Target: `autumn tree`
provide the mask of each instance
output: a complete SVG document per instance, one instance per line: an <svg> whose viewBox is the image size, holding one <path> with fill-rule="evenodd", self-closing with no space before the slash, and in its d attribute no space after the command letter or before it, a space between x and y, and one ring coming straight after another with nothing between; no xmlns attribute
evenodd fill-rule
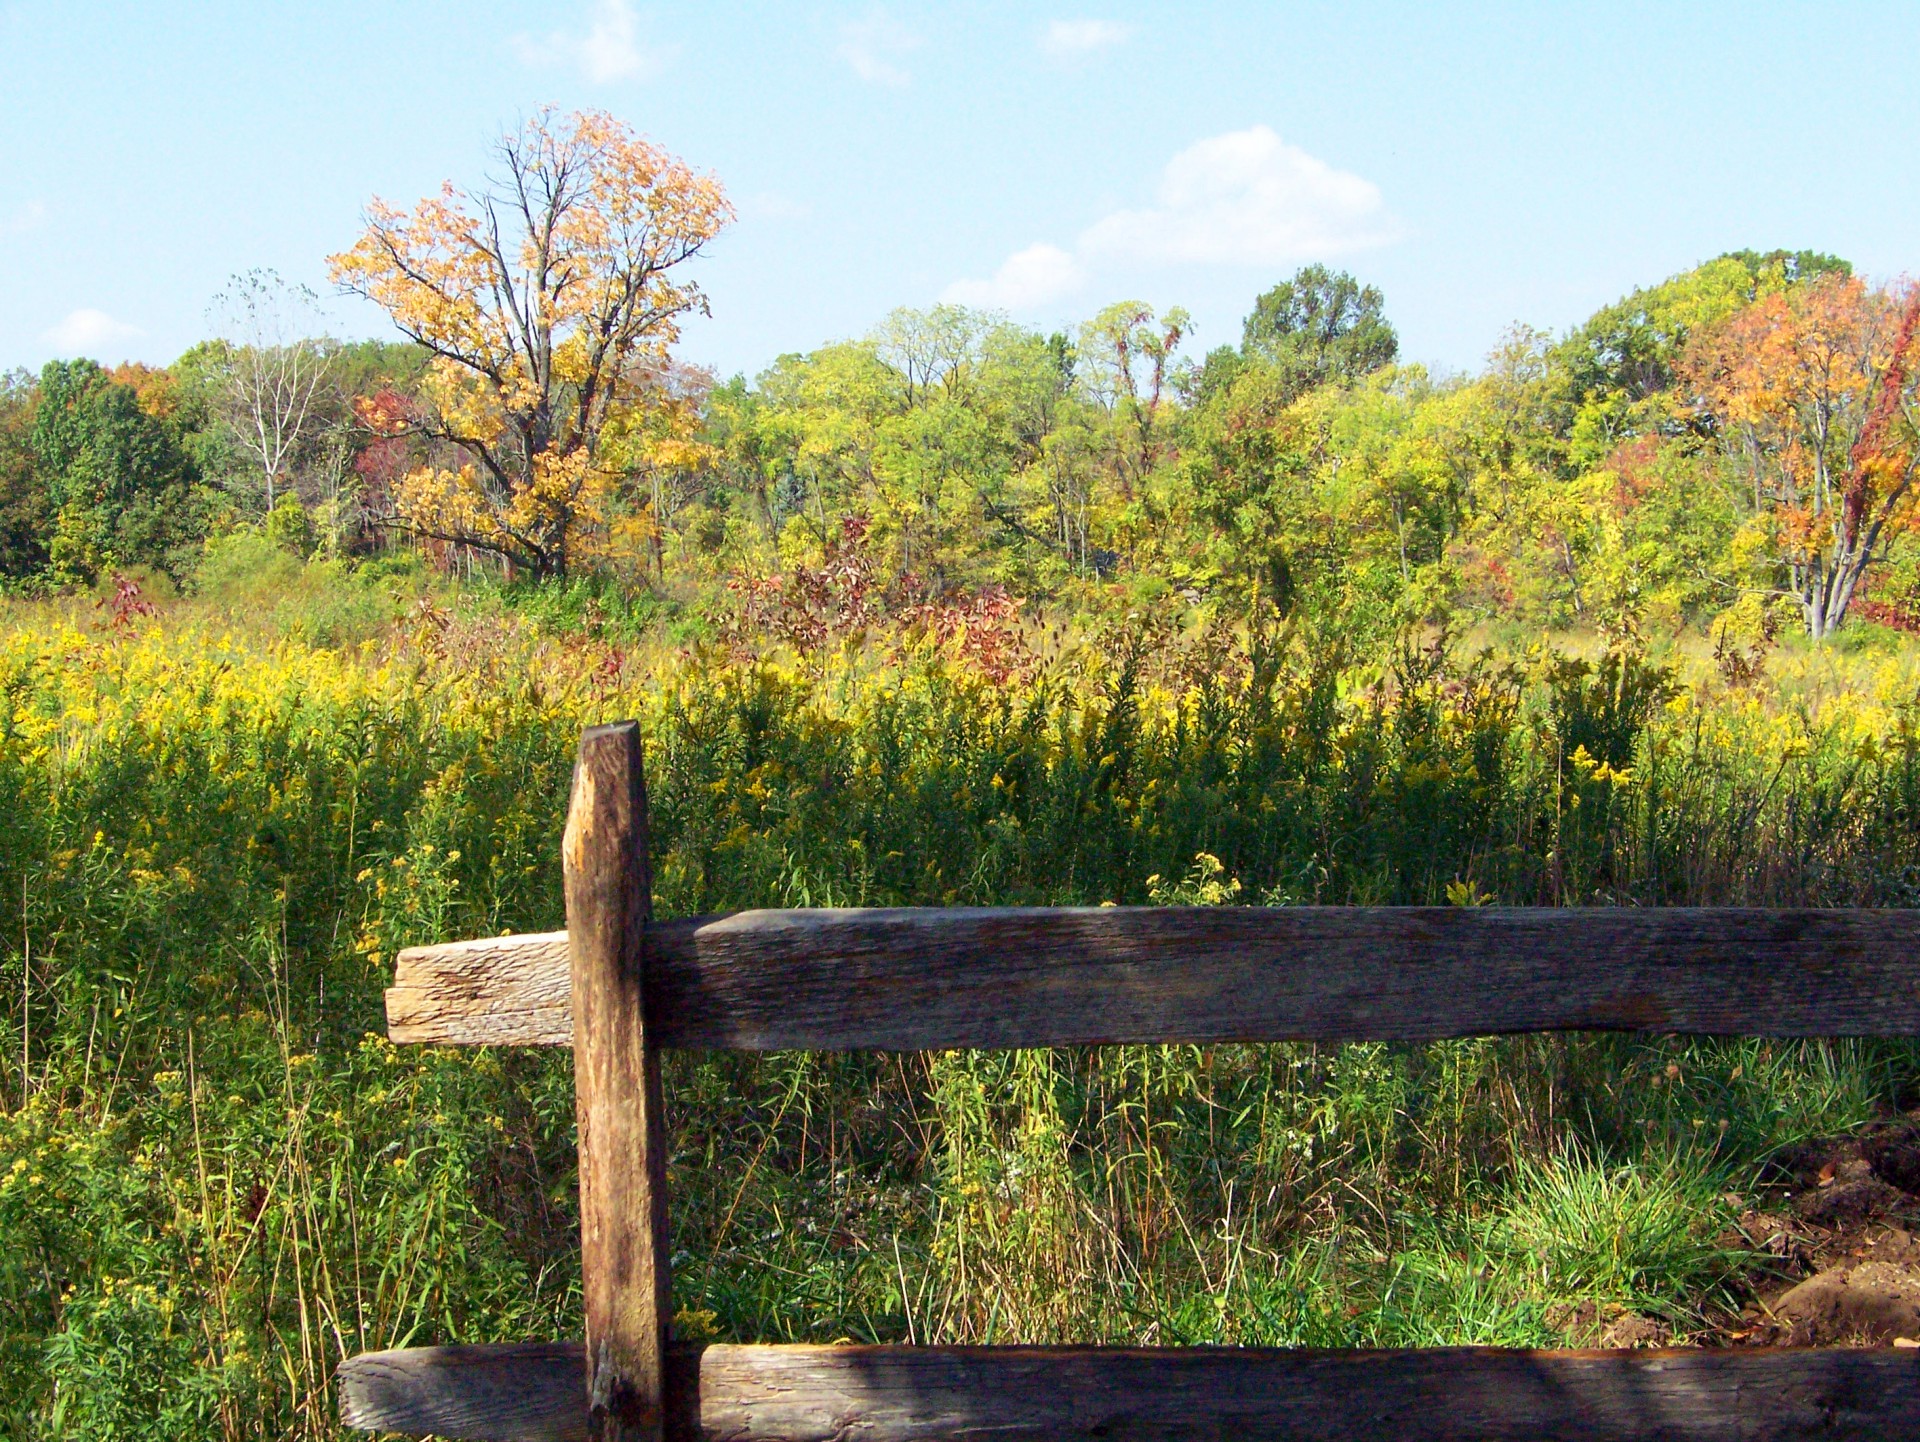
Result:
<svg viewBox="0 0 1920 1442"><path fill-rule="evenodd" d="M643 572L665 581L668 537L722 458L720 450L701 435L703 411L714 383L711 374L702 368L671 362L646 379L647 405L622 408L608 423L601 440L601 459L605 468L628 477L625 513L609 527L616 537L615 550L640 554ZM633 545L618 544L629 537Z"/></svg>
<svg viewBox="0 0 1920 1442"><path fill-rule="evenodd" d="M1729 252L1601 308L1554 347L1551 356L1566 393L1557 399L1569 412L1556 428L1566 431L1576 469L1601 464L1617 444L1635 437L1689 426L1688 399L1673 389L1692 336L1706 333L1758 299L1829 276L1849 276L1852 266L1838 257L1810 251L1747 251Z"/></svg>
<svg viewBox="0 0 1920 1442"><path fill-rule="evenodd" d="M609 427L650 404L650 382L667 362L682 316L707 310L705 296L681 272L733 216L720 185L602 112L559 117L545 110L496 145L499 174L483 188L459 192L450 184L406 213L375 200L359 243L330 261L336 283L379 304L432 357L419 406L401 415L383 407L370 421L389 434L408 430L440 451L402 478L395 496L400 522L415 533L490 551L538 576L563 576L575 559L582 531L601 522L621 475L601 445Z"/></svg>
<svg viewBox="0 0 1920 1442"><path fill-rule="evenodd" d="M1704 336L1688 353L1687 380L1721 433L1730 461L1751 489L1752 506L1813 639L1822 640L1840 626L1864 576L1899 529L1912 521L1916 459L1914 350L1920 318L1920 287L1876 291L1850 275L1833 274L1765 296Z"/></svg>
<svg viewBox="0 0 1920 1442"><path fill-rule="evenodd" d="M1576 402L1597 395L1618 395L1628 402L1639 402L1672 386L1691 334L1718 324L1759 298L1827 276L1851 276L1852 266L1838 257L1810 251L1729 252L1655 285L1638 289L1596 312L1556 347L1554 359L1565 368Z"/></svg>

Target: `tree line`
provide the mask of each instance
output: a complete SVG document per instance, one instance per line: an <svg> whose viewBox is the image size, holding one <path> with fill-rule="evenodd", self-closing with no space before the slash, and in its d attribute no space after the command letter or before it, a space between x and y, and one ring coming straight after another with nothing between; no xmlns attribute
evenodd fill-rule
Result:
<svg viewBox="0 0 1920 1442"><path fill-rule="evenodd" d="M402 344L301 337L273 346L204 341L164 368L131 363L109 368L89 359L49 362L38 372L0 372L0 589L37 594L89 586L115 572L142 572L183 583L191 577L208 539L252 524L295 552L365 553L379 545L377 520L362 510L365 435L352 414L359 393L415 380L421 360ZM269 276L239 278L266 293L283 289Z"/></svg>
<svg viewBox="0 0 1920 1442"><path fill-rule="evenodd" d="M1908 626L1920 621L1920 545L1914 537L1916 287L1868 284L1841 258L1810 251L1732 252L1621 299L1562 336L1515 326L1476 375L1443 375L1404 361L1380 291L1316 264L1253 298L1240 343L1193 355L1188 315L1127 300L1050 334L959 305L894 311L865 336L782 357L757 377L723 380L674 358L679 320L709 304L689 269L732 216L721 185L603 115L541 113L498 143L494 182L400 209L375 202L360 242L330 262L335 283L384 307L404 339L347 345L289 330L308 298L255 274L222 297L223 334L161 370L61 361L0 386L0 572L13 586L73 586L133 564L185 575L200 540L225 528L262 524L292 548L344 554L409 544L437 561L536 581L595 575L709 609L785 587L833 594L855 572L866 609L993 593L1076 604L1177 595L1252 615L1337 617L1386 627L1463 612L1547 627L1704 627L1756 641L1794 624L1820 640L1854 614Z"/></svg>

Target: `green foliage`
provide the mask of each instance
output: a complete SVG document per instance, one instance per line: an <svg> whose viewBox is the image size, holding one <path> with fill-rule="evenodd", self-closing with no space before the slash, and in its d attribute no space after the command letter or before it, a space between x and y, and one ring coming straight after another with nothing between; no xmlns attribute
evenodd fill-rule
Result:
<svg viewBox="0 0 1920 1442"><path fill-rule="evenodd" d="M32 380L23 372L10 372L0 375L0 584L29 577L46 565L48 544L54 527L55 507L46 489L39 484L32 441L37 396Z"/></svg>
<svg viewBox="0 0 1920 1442"><path fill-rule="evenodd" d="M1771 519L1676 377L1689 347L1758 299L1846 266L1818 253L1733 253L1631 294L1561 339L1518 327L1478 376L1435 379L1418 366L1394 366L1398 344L1378 290L1316 265L1255 299L1242 347L1216 347L1199 367L1181 358L1188 318L1128 301L1103 308L1070 336L1040 334L958 305L891 313L868 336L782 357L760 377L717 384L678 368L658 382L688 429L613 437L602 460L621 474L596 543L596 587L649 592L648 615L670 615L688 638L736 630L759 588L790 591L852 532L866 537L872 614L885 618L1001 592L1108 619L1155 596L1317 626L1335 619L1346 643L1377 648L1411 620L1651 633L1711 627L1719 611L1779 587ZM36 386L16 381L1 412L0 566L40 588L88 579L106 564L163 563L178 580L192 545L151 533L164 517L186 536L234 527L244 498L220 413L228 350L209 341L161 372L55 367L52 412ZM350 421L348 398L379 393L381 414L404 421L422 380L422 356L407 346L327 345L337 390L315 401L326 417L296 458L298 492L326 555L362 557L401 538L376 530L401 476L433 459L414 437L374 434ZM1909 600L1912 545L1904 532L1883 544L1868 609L1896 619ZM195 505L160 504L149 476L213 477L233 494L195 491ZM428 564L474 574L476 553L427 541ZM303 554L313 549L288 510L273 534Z"/></svg>
<svg viewBox="0 0 1920 1442"><path fill-rule="evenodd" d="M148 563L179 575L194 537L193 470L163 424L143 410L133 387L112 380L93 361L50 362L41 373L31 435L34 463L56 517L48 548L49 564L57 581L87 581L116 564Z"/></svg>
<svg viewBox="0 0 1920 1442"><path fill-rule="evenodd" d="M1713 1240L1734 1219L1724 1198L1723 1178L1683 1159L1650 1157L1637 1162L1612 1165L1571 1146L1561 1152L1526 1159L1517 1170L1506 1206L1494 1227L1497 1243L1517 1252L1548 1298L1621 1302L1637 1310L1672 1314L1714 1295L1748 1259Z"/></svg>
<svg viewBox="0 0 1920 1442"><path fill-rule="evenodd" d="M304 645L335 647L359 645L389 634L406 616L437 616L431 598L435 582L414 557L404 554L355 566L333 558L301 561L258 529L246 528L209 539L193 578L192 595L230 622L250 629L263 626Z"/></svg>
<svg viewBox="0 0 1920 1442"><path fill-rule="evenodd" d="M89 586L101 575L145 567L186 583L205 537L239 525L248 487L229 422L231 345L217 340L196 344L164 370L129 364L108 373L92 361L52 362L36 378L20 372L0 376L0 588L36 593ZM313 343L325 349L333 385L312 400L313 433L293 457L300 489L310 504L304 520L290 510L266 519L277 542L305 557L322 545L332 556L365 551L377 544L362 504L356 465L372 438L350 426L350 402L355 395L421 383L426 358L414 347L376 342Z"/></svg>
<svg viewBox="0 0 1920 1442"><path fill-rule="evenodd" d="M1377 293L1320 270L1264 296L1246 346L1181 370L1185 317L1123 303L1068 338L941 306L707 391L691 458L635 478L627 499L645 564L545 585L445 582L446 552L315 550L298 500L197 544L194 481L224 466L207 422L212 351L118 380L81 361L0 390L0 563L33 583L193 554L188 599L154 617L125 604L15 602L0 633L0 997L0 1236L0 1437L332 1437L330 1374L342 1353L386 1345L577 1332L571 1073L564 1057L398 1050L377 1039L391 954L409 943L558 924L557 846L574 736L585 721L637 714L647 735L656 900L667 916L769 904L1913 904L1920 895L1920 774L1896 644L1880 634L1874 703L1767 691L1777 616L1751 552L1752 510L1669 389L1675 355L1731 305L1829 266L1826 257L1739 255L1630 298L1566 341L1516 331L1476 378L1397 365ZM1627 1305L1687 1331L1752 1284L1754 1262L1714 1240L1726 1205L1784 1144L1869 1122L1920 1085L1913 1047L1568 1036L1404 1046L1136 1047L997 1055L670 1058L678 1327L688 1337L1393 1345L1566 1343L1568 1305ZM1635 636L1713 625L1707 680L1649 659ZM416 353L344 347L357 387L410 384ZM1478 654L1455 639L1492 620L1527 644ZM1041 606L977 602L1001 585Z"/></svg>
<svg viewBox="0 0 1920 1442"><path fill-rule="evenodd" d="M1395 361L1398 355L1398 337L1384 315L1384 299L1377 287L1360 285L1348 272L1334 272L1316 262L1257 297L1243 328L1242 356L1280 371L1289 390L1296 394L1328 384L1349 384Z"/></svg>
<svg viewBox="0 0 1920 1442"><path fill-rule="evenodd" d="M1851 718L1810 736L1731 703L1708 718L1675 711L1673 678L1626 655L1508 667L1409 639L1384 673L1347 669L1298 641L1154 631L1111 653L1082 649L1025 680L989 677L911 643L791 667L749 662L623 673L607 640L393 599L365 651L191 629L74 632L41 607L0 642L0 993L28 999L0 1053L0 1429L94 1437L332 1436L328 1375L342 1352L409 1342L565 1334L578 1328L567 1059L395 1049L374 1038L391 953L411 942L556 924L557 845L574 731L585 718L637 713L647 731L658 901L664 915L769 903L1603 901L1891 902L1911 899L1920 772L1899 729L1866 761ZM1558 1037L1403 1047L1132 1048L991 1056L672 1058L677 1303L687 1335L811 1339L1231 1341L1331 1345L1562 1341L1547 1301L1627 1301L1686 1326L1708 1292L1742 1287L1745 1263L1707 1240L1718 1197L1790 1140L1866 1121L1920 1077L1911 1048ZM258 597L350 583L250 535L215 548L196 604L259 620Z"/></svg>
<svg viewBox="0 0 1920 1442"><path fill-rule="evenodd" d="M1602 308L1556 347L1555 361L1565 374L1566 400L1572 411L1568 424L1577 464L1596 465L1618 442L1638 435L1686 426L1685 399L1672 397L1679 363L1690 341L1764 295L1829 274L1852 274L1849 262L1812 251L1759 253L1745 250L1726 254Z"/></svg>
<svg viewBox="0 0 1920 1442"><path fill-rule="evenodd" d="M1576 404L1601 395L1617 396L1631 405L1673 385L1676 362L1692 334L1725 318L1760 296L1828 274L1851 275L1852 265L1836 257L1812 251L1759 253L1746 250L1725 254L1601 309L1562 343L1562 357Z"/></svg>
<svg viewBox="0 0 1920 1442"><path fill-rule="evenodd" d="M267 517L264 534L269 543L303 560L312 554L316 544L316 536L312 520L296 492L288 491L281 495Z"/></svg>
<svg viewBox="0 0 1920 1442"><path fill-rule="evenodd" d="M1072 351L1063 338L1043 338L979 313L945 305L927 313L896 312L869 338L779 360L751 391L739 382L717 389L709 399L710 441L722 458L717 481L685 511L691 540L703 532L749 565L769 541L778 564L817 557L851 515L863 518L894 570L931 589L1015 581L1029 588L1089 567L1090 454L1102 446L1072 385Z"/></svg>
<svg viewBox="0 0 1920 1442"><path fill-rule="evenodd" d="M421 347L409 341L356 340L347 342L330 342L328 349L330 370L339 391L347 396L371 395L385 387L408 392L415 388L425 375L430 356Z"/></svg>

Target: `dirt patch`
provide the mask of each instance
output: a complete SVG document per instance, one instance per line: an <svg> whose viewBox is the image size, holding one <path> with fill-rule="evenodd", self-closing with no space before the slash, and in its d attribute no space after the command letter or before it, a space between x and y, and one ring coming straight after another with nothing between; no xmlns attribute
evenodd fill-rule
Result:
<svg viewBox="0 0 1920 1442"><path fill-rule="evenodd" d="M1600 1332L1596 1345L1603 1348L1620 1349L1664 1346L1671 1340L1672 1330L1667 1323L1659 1319L1629 1312L1617 1318Z"/></svg>
<svg viewBox="0 0 1920 1442"><path fill-rule="evenodd" d="M1547 1323L1565 1335L1571 1344L1582 1347L1621 1349L1664 1346L1672 1339L1672 1327L1663 1320L1635 1313L1616 1303L1599 1304L1589 1300L1576 1303L1562 1303L1548 1309Z"/></svg>
<svg viewBox="0 0 1920 1442"><path fill-rule="evenodd" d="M1746 1279L1748 1301L1736 1311L1717 1313L1682 1329L1681 1342L1700 1346L1920 1345L1920 1110L1852 1136L1814 1140L1785 1150L1774 1158L1752 1194L1725 1196L1738 1221L1715 1240L1722 1249L1754 1259ZM1632 1312L1619 1305L1583 1301L1550 1307L1545 1321L1572 1346L1622 1349L1673 1344L1675 1328L1666 1320Z"/></svg>
<svg viewBox="0 0 1920 1442"><path fill-rule="evenodd" d="M1786 1326L1792 1341L1825 1344L1861 1340L1888 1344L1897 1338L1920 1339L1920 1278L1911 1267L1868 1260L1852 1267L1830 1269L1792 1287L1772 1304L1773 1317Z"/></svg>
<svg viewBox="0 0 1920 1442"><path fill-rule="evenodd" d="M1920 1213L1920 1112L1894 1122L1880 1124L1852 1137L1811 1140L1783 1150L1771 1161L1765 1181L1795 1198L1803 1212L1817 1195L1849 1190L1873 1192L1887 1206Z"/></svg>
<svg viewBox="0 0 1920 1442"><path fill-rule="evenodd" d="M1704 1341L1753 1345L1887 1344L1920 1337L1920 1116L1912 1116L1848 1138L1813 1141L1780 1154L1760 1195L1750 1200L1724 1244L1750 1249L1774 1261L1773 1276L1759 1275L1754 1301Z"/></svg>
<svg viewBox="0 0 1920 1442"><path fill-rule="evenodd" d="M1916 1209L1916 1198L1875 1174L1870 1163L1862 1157L1843 1161L1830 1176L1795 1199L1795 1209L1805 1221L1830 1228L1842 1228L1883 1219L1904 1218Z"/></svg>
<svg viewBox="0 0 1920 1442"><path fill-rule="evenodd" d="M1920 1194L1920 1131L1902 1130L1878 1134L1868 1138L1862 1143L1862 1156L1869 1164L1875 1176L1887 1183L1908 1193Z"/></svg>

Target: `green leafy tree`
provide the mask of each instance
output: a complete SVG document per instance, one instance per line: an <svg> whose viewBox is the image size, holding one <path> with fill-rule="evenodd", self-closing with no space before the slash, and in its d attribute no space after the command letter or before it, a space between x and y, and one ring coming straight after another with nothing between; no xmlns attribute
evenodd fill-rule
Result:
<svg viewBox="0 0 1920 1442"><path fill-rule="evenodd" d="M1671 387L1690 336L1705 327L1714 326L1762 296L1830 274L1852 275L1851 263L1821 252L1730 252L1653 286L1640 289L1595 313L1558 348L1556 359L1567 367L1576 401L1601 393L1617 393L1634 402Z"/></svg>
<svg viewBox="0 0 1920 1442"><path fill-rule="evenodd" d="M62 583L86 582L114 565L151 564L178 576L190 560L190 548L198 537L192 467L164 423L144 409L134 387L115 381L93 361L50 362L42 371L31 437L36 466L57 516L48 549L53 578Z"/></svg>
<svg viewBox="0 0 1920 1442"><path fill-rule="evenodd" d="M1220 583L1266 609L1337 626L1350 635L1377 634L1446 607L1455 588L1450 548L1459 529L1474 468L1462 454L1457 384L1436 385L1420 366L1383 368L1351 386L1329 387L1295 397L1288 376L1276 367L1249 364L1221 400L1202 407L1190 420L1180 472L1197 505L1183 530L1194 542L1211 531L1213 563Z"/></svg>
<svg viewBox="0 0 1920 1442"><path fill-rule="evenodd" d="M1249 366L1186 420L1179 492L1187 501L1184 530L1203 541L1205 570L1194 579L1222 586L1282 615L1291 614L1303 593L1321 592L1333 561L1337 536L1313 481L1313 444L1307 423L1293 406L1288 383L1274 367Z"/></svg>
<svg viewBox="0 0 1920 1442"><path fill-rule="evenodd" d="M292 488L282 490L266 520L265 535L270 544L304 559L311 555L316 546L316 532L306 508Z"/></svg>
<svg viewBox="0 0 1920 1442"><path fill-rule="evenodd" d="M828 345L810 353L782 355L757 383L761 404L748 413L755 430L751 444L741 437L742 450L751 450L776 479L784 498L772 508L782 514L778 534L785 545L802 540L816 547L826 545L846 515L871 505L877 480L873 459L881 423L907 408L898 375L881 360L870 343L851 341Z"/></svg>
<svg viewBox="0 0 1920 1442"><path fill-rule="evenodd" d="M1493 352L1486 374L1449 395L1435 419L1443 451L1464 481L1465 508L1456 551L1467 595L1484 610L1518 615L1536 624L1562 625L1591 622L1596 609L1594 559L1609 546L1613 518L1601 501L1607 481L1569 470L1565 442L1554 424L1562 412L1563 380L1553 364L1551 338L1541 330L1516 326Z"/></svg>
<svg viewBox="0 0 1920 1442"><path fill-rule="evenodd" d="M1295 395L1329 383L1349 383L1397 360L1398 335L1383 314L1384 299L1378 288L1360 285L1351 274L1314 263L1258 297L1243 327L1243 355L1279 369Z"/></svg>
<svg viewBox="0 0 1920 1442"><path fill-rule="evenodd" d="M1231 345L1220 345L1208 352L1199 366L1187 368L1178 378L1183 397L1190 406L1201 407L1213 402L1227 391L1247 363L1242 349Z"/></svg>
<svg viewBox="0 0 1920 1442"><path fill-rule="evenodd" d="M55 508L37 468L32 445L32 431L38 390L28 373L17 371L0 374L0 580L19 580L40 571L46 564L55 518Z"/></svg>
<svg viewBox="0 0 1920 1442"><path fill-rule="evenodd" d="M1376 591L1412 585L1417 575L1440 563L1457 526L1463 497L1461 482L1434 419L1436 390L1422 366L1384 368L1351 387L1325 390L1301 401L1319 438L1317 449L1327 488L1339 495L1339 511L1352 538L1351 551L1375 581Z"/></svg>
<svg viewBox="0 0 1920 1442"><path fill-rule="evenodd" d="M1166 455L1168 440L1165 412L1169 403L1174 355L1192 325L1187 311L1175 306L1161 315L1139 301L1124 301L1106 307L1082 327L1078 351L1086 393L1109 414L1113 471L1123 499L1131 501L1147 473Z"/></svg>
<svg viewBox="0 0 1920 1442"><path fill-rule="evenodd" d="M1082 395L1076 379L1076 351L1063 335L1042 336L984 312L944 305L929 311L896 310L866 338L780 358L751 388L740 381L716 388L708 402L706 443L718 457L713 474L733 490L742 532L765 531L778 545L778 560L817 560L856 515L867 543L897 573L909 572L932 589L1007 581L1044 585L1090 563L1089 425L1111 430L1105 410ZM1074 431L1074 444L1059 444L1063 427Z"/></svg>
<svg viewBox="0 0 1920 1442"><path fill-rule="evenodd" d="M733 513L733 534L744 543L751 534L769 543L776 540L785 521L795 513L799 496L789 450L772 422L771 409L761 392L740 374L714 387L707 397L704 438L715 454L716 508Z"/></svg>

